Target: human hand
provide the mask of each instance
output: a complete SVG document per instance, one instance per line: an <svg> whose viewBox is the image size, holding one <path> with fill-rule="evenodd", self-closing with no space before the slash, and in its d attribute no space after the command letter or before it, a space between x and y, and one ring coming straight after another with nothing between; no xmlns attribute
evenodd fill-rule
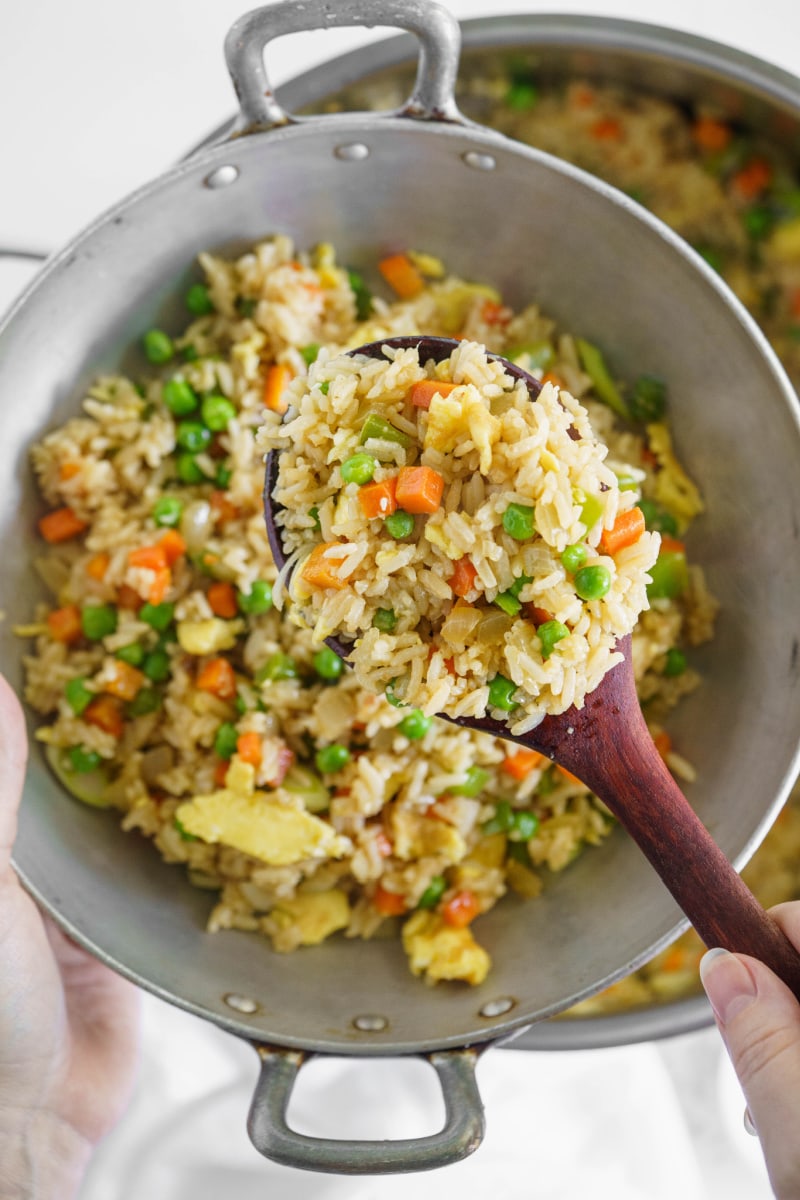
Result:
<svg viewBox="0 0 800 1200"><path fill-rule="evenodd" d="M716 949L707 952L700 964L701 978L734 1067L746 1097L748 1110L761 1142L773 1190L780 1200L800 1200L800 1005L787 986L762 963L751 957ZM791 942L800 950L800 901L779 905L770 911Z"/></svg>
<svg viewBox="0 0 800 1200"><path fill-rule="evenodd" d="M9 863L27 756L24 720L19 703L6 682L0 676L0 1195L7 1200L67 1200L76 1193L94 1145L114 1126L127 1104L135 1073L138 1039L138 996L135 988L69 940L24 891Z"/></svg>

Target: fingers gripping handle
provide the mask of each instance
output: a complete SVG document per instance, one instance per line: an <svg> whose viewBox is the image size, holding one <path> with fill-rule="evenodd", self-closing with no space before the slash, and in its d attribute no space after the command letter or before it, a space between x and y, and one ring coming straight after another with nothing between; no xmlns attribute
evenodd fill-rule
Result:
<svg viewBox="0 0 800 1200"><path fill-rule="evenodd" d="M435 120L461 120L454 97L460 47L460 29L457 21L447 9L428 0L284 0L247 13L232 26L225 43L226 60L240 104L244 129L267 128L294 123L299 120L283 109L276 99L265 68L264 49L275 38L296 32L354 26L387 26L400 28L417 35L420 45L417 78L412 96L400 110L400 115Z"/></svg>

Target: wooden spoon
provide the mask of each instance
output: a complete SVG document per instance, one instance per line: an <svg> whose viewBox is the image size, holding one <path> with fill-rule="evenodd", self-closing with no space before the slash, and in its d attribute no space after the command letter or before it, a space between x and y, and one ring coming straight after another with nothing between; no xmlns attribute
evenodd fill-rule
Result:
<svg viewBox="0 0 800 1200"><path fill-rule="evenodd" d="M583 707L545 718L535 729L521 736L512 736L503 722L488 718L456 718L456 723L538 751L579 778L608 807L649 860L706 945L749 954L767 964L800 999L800 956L777 924L756 900L682 794L654 745L642 715L636 691L631 658L630 635L617 645L625 659L608 672L596 689L586 699ZM397 348L418 347L421 361L448 359L458 343L450 339L416 336L391 338L355 349L350 353L382 359L385 344ZM275 516L280 509L273 499L280 456L274 451L267 458L264 503L268 536L277 567L282 568L287 561ZM534 401L542 385L516 365L500 358L508 374L525 381ZM326 642L346 661L351 646L332 637Z"/></svg>

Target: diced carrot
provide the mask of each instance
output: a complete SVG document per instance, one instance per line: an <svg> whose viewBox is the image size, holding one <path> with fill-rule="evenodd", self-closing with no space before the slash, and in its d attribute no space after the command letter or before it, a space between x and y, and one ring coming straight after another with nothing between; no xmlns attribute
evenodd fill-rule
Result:
<svg viewBox="0 0 800 1200"><path fill-rule="evenodd" d="M42 536L47 542L54 544L69 540L84 532L88 527L88 522L82 520L68 505L47 513L39 520L38 527Z"/></svg>
<svg viewBox="0 0 800 1200"><path fill-rule="evenodd" d="M340 590L346 587L347 583L335 574L335 563L325 557L326 551L332 546L338 545L338 543L319 543L312 551L306 560L301 572L302 578L313 587L322 588L332 588Z"/></svg>
<svg viewBox="0 0 800 1200"><path fill-rule="evenodd" d="M169 566L164 547L160 544L149 544L129 551L128 562L131 567L147 569L156 572Z"/></svg>
<svg viewBox="0 0 800 1200"><path fill-rule="evenodd" d="M393 843L382 827L377 830L374 838L375 844L378 854L382 857L387 858L391 856L393 852Z"/></svg>
<svg viewBox="0 0 800 1200"><path fill-rule="evenodd" d="M478 572L469 556L463 556L453 563L453 573L447 582L455 595L463 598L473 589Z"/></svg>
<svg viewBox="0 0 800 1200"><path fill-rule="evenodd" d="M686 550L685 543L666 534L661 534L661 541L660 550L666 552L681 553L685 554Z"/></svg>
<svg viewBox="0 0 800 1200"><path fill-rule="evenodd" d="M686 966L686 957L684 952L681 947L675 945L670 948L661 961L659 965L659 969L667 972L673 972L681 970Z"/></svg>
<svg viewBox="0 0 800 1200"><path fill-rule="evenodd" d="M403 895L386 889L379 883L376 887L373 897L373 904L381 914L388 916L404 914L407 910L407 904Z"/></svg>
<svg viewBox="0 0 800 1200"><path fill-rule="evenodd" d="M362 485L359 489L358 496L360 506L365 517L369 519L386 517L393 514L397 508L396 492L397 484L397 476L392 476L387 479Z"/></svg>
<svg viewBox="0 0 800 1200"><path fill-rule="evenodd" d="M214 769L213 780L215 786L219 788L224 788L228 770L231 764L229 760L222 758L217 762Z"/></svg>
<svg viewBox="0 0 800 1200"><path fill-rule="evenodd" d="M117 591L117 604L120 608L137 611L142 607L144 600L135 589L126 584L122 584Z"/></svg>
<svg viewBox="0 0 800 1200"><path fill-rule="evenodd" d="M47 616L48 629L52 638L56 641L66 644L72 644L80 640L83 635L80 610L74 605L69 605L52 611Z"/></svg>
<svg viewBox="0 0 800 1200"><path fill-rule="evenodd" d="M694 140L701 149L710 152L718 152L724 150L731 140L732 132L729 126L718 119L708 116L702 116L697 119L692 129Z"/></svg>
<svg viewBox="0 0 800 1200"><path fill-rule="evenodd" d="M424 409L429 409L434 395L446 396L455 389L458 385L452 382L440 381L429 379L419 381L412 386L409 393L409 398L412 405Z"/></svg>
<svg viewBox="0 0 800 1200"><path fill-rule="evenodd" d="M86 722L101 729L116 738L121 737L124 726L124 722L119 700L110 695L102 694L92 700L82 714L82 719Z"/></svg>
<svg viewBox="0 0 800 1200"><path fill-rule="evenodd" d="M558 388L561 389L565 388L565 384L561 376L554 372L548 370L542 377L541 381L542 385L549 383Z"/></svg>
<svg viewBox="0 0 800 1200"><path fill-rule="evenodd" d="M454 675L455 673L455 661L454 657L448 657L444 659L444 664L445 668L449 674Z"/></svg>
<svg viewBox="0 0 800 1200"><path fill-rule="evenodd" d="M145 682L145 675L135 667L121 660L115 660L109 672L109 677L103 687L103 691L124 701L130 701L135 697Z"/></svg>
<svg viewBox="0 0 800 1200"><path fill-rule="evenodd" d="M281 414L286 411L288 404L283 394L291 379L291 373L289 367L281 362L272 365L267 369L263 389L263 402L265 407L271 411Z"/></svg>
<svg viewBox="0 0 800 1200"><path fill-rule="evenodd" d="M571 101L574 107L579 108L589 108L595 103L595 93L591 88L585 85L578 85L571 91Z"/></svg>
<svg viewBox="0 0 800 1200"><path fill-rule="evenodd" d="M442 475L429 466L416 466L414 467L402 467L398 474L396 496L398 506L411 514L427 514L435 512L440 506L444 488L444 479Z"/></svg>
<svg viewBox="0 0 800 1200"><path fill-rule="evenodd" d="M239 734L236 744L236 752L241 760L257 768L261 764L263 753L260 735L255 730Z"/></svg>
<svg viewBox="0 0 800 1200"><path fill-rule="evenodd" d="M791 294L789 301L789 305L791 313L794 318L800 319L800 288L796 288Z"/></svg>
<svg viewBox="0 0 800 1200"><path fill-rule="evenodd" d="M279 787L283 782L289 770L295 762L295 755L289 746L284 743L279 746L277 753L277 763L275 772L272 778L268 780L268 785L275 788Z"/></svg>
<svg viewBox="0 0 800 1200"><path fill-rule="evenodd" d="M772 179L772 169L769 163L761 158L753 158L740 169L731 179L731 186L741 199L748 200L754 200L767 188Z"/></svg>
<svg viewBox="0 0 800 1200"><path fill-rule="evenodd" d="M423 276L417 267L405 253L397 253L383 258L378 263L378 268L382 276L400 299L411 299L424 289L425 283Z"/></svg>
<svg viewBox="0 0 800 1200"><path fill-rule="evenodd" d="M150 604L157 605L163 602L172 582L172 576L169 567L162 567L154 572L152 581L149 588L147 598Z"/></svg>
<svg viewBox="0 0 800 1200"><path fill-rule="evenodd" d="M202 665L196 677L196 686L199 690L209 692L224 700L233 700L236 694L236 683L234 671L230 663L222 657L217 657L209 660Z"/></svg>
<svg viewBox="0 0 800 1200"><path fill-rule="evenodd" d="M617 119L610 117L604 117L599 119L591 126L590 133L595 139L601 141L618 141L622 138L623 130L622 125Z"/></svg>
<svg viewBox="0 0 800 1200"><path fill-rule="evenodd" d="M482 305L480 316L484 323L493 326L505 324L509 322L511 315L510 310L501 304L487 298Z"/></svg>
<svg viewBox="0 0 800 1200"><path fill-rule="evenodd" d="M474 893L467 888L457 892L445 902L441 909L441 913L445 923L455 928L466 928L480 912L480 904Z"/></svg>
<svg viewBox="0 0 800 1200"><path fill-rule="evenodd" d="M212 584L209 588L207 594L208 603L215 616L225 619L231 619L237 615L238 609L236 591L232 584L228 582L219 581Z"/></svg>
<svg viewBox="0 0 800 1200"><path fill-rule="evenodd" d="M502 765L504 771L518 781L524 780L530 773L546 760L544 755L533 749L523 749L510 756L506 757Z"/></svg>
<svg viewBox="0 0 800 1200"><path fill-rule="evenodd" d="M219 525L223 525L232 520L237 519L240 515L240 509L234 505L225 492L220 490L213 490L209 497L209 502L211 506L215 521Z"/></svg>
<svg viewBox="0 0 800 1200"><path fill-rule="evenodd" d="M553 619L552 614L547 610L532 603L528 603L524 605L524 611L526 616L537 628L541 625Z"/></svg>
<svg viewBox="0 0 800 1200"><path fill-rule="evenodd" d="M667 755L671 752L672 746L671 738L667 732L662 730L653 736L653 741L659 754L663 760L666 760Z"/></svg>
<svg viewBox="0 0 800 1200"><path fill-rule="evenodd" d="M585 786L579 778L564 767L559 764L556 764L559 771L568 781L581 786Z"/></svg>
<svg viewBox="0 0 800 1200"><path fill-rule="evenodd" d="M185 540L177 530L173 529L168 529L162 536L159 541L159 545L163 551L167 566L172 567L182 557L186 554L187 544Z"/></svg>
<svg viewBox="0 0 800 1200"><path fill-rule="evenodd" d="M80 472L81 468L79 463L72 461L66 461L60 465L59 476L60 480L65 482L74 477Z"/></svg>
<svg viewBox="0 0 800 1200"><path fill-rule="evenodd" d="M102 581L106 574L111 559L107 553L102 552L93 556L86 564L85 570L87 575L92 579L98 582Z"/></svg>
<svg viewBox="0 0 800 1200"><path fill-rule="evenodd" d="M619 513L612 528L603 530L600 541L600 549L605 554L613 556L623 549L637 542L646 529L644 514L637 506L624 512Z"/></svg>

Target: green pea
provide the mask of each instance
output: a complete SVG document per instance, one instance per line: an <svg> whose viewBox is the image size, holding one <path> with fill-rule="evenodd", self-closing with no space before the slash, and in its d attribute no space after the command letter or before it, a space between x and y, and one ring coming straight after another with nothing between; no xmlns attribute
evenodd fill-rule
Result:
<svg viewBox="0 0 800 1200"><path fill-rule="evenodd" d="M162 496L156 502L152 510L152 516L157 526L164 527L174 527L179 524L183 510L183 503L179 498L171 496Z"/></svg>
<svg viewBox="0 0 800 1200"><path fill-rule="evenodd" d="M677 520L672 514L662 509L654 501L642 498L639 502L638 506L642 512L648 529L667 534L674 537L678 532Z"/></svg>
<svg viewBox="0 0 800 1200"><path fill-rule="evenodd" d="M300 348L299 352L307 366L310 366L316 359L319 353L320 348L319 344L311 343L304 347Z"/></svg>
<svg viewBox="0 0 800 1200"><path fill-rule="evenodd" d="M605 566L600 564L583 567L574 574L574 585L577 595L585 601L598 600L607 594L611 585L611 574Z"/></svg>
<svg viewBox="0 0 800 1200"><path fill-rule="evenodd" d="M198 403L198 397L188 382L178 379L171 379L165 382L162 391L162 398L165 405L174 416L183 417L194 411Z"/></svg>
<svg viewBox="0 0 800 1200"><path fill-rule="evenodd" d="M443 875L435 875L430 881L428 885L421 895L417 903L417 908L430 909L435 908L445 891L447 886L446 880Z"/></svg>
<svg viewBox="0 0 800 1200"><path fill-rule="evenodd" d="M539 827L539 818L532 812L524 810L514 812L512 827L507 835L512 842L526 842L535 835Z"/></svg>
<svg viewBox="0 0 800 1200"><path fill-rule="evenodd" d="M75 715L81 715L94 698L95 693L90 690L86 685L85 679L81 677L75 677L66 682L65 689L65 695L68 703Z"/></svg>
<svg viewBox="0 0 800 1200"><path fill-rule="evenodd" d="M408 449L412 444L412 438L404 432L399 430L383 417L376 413L369 413L363 423L359 440L362 445L371 439L376 439L393 442Z"/></svg>
<svg viewBox="0 0 800 1200"><path fill-rule="evenodd" d="M133 667L140 667L144 661L145 653L144 647L139 642L133 642L119 648L115 653L115 657Z"/></svg>
<svg viewBox="0 0 800 1200"><path fill-rule="evenodd" d="M482 832L488 836L500 833L509 833L514 824L514 811L510 803L504 799L496 803L494 815L482 825Z"/></svg>
<svg viewBox="0 0 800 1200"><path fill-rule="evenodd" d="M319 510L317 506L312 506L308 511L308 516L312 519L313 527L317 530L321 530L321 523L319 517Z"/></svg>
<svg viewBox="0 0 800 1200"><path fill-rule="evenodd" d="M151 682L163 682L169 677L171 670L171 660L167 651L162 648L155 648L145 656L142 666L142 671Z"/></svg>
<svg viewBox="0 0 800 1200"><path fill-rule="evenodd" d="M295 660L290 656L281 652L276 652L257 670L254 677L256 682L260 684L266 682L275 682L299 677L299 669Z"/></svg>
<svg viewBox="0 0 800 1200"><path fill-rule="evenodd" d="M98 641L114 633L117 627L118 618L116 609L109 605L86 605L81 612L81 619L82 631L87 638L94 641Z"/></svg>
<svg viewBox="0 0 800 1200"><path fill-rule="evenodd" d="M187 363L196 361L199 357L199 353L196 347L192 344L186 344L180 351L182 359Z"/></svg>
<svg viewBox="0 0 800 1200"><path fill-rule="evenodd" d="M585 564L588 554L587 547L582 543L577 543L566 546L561 555L561 562L564 567L569 573L573 574Z"/></svg>
<svg viewBox="0 0 800 1200"><path fill-rule="evenodd" d="M651 375L642 375L635 381L629 404L631 415L634 420L642 422L656 422L661 420L665 413L667 397L667 389L665 381L659 377Z"/></svg>
<svg viewBox="0 0 800 1200"><path fill-rule="evenodd" d="M398 617L393 609L378 608L375 613L372 620L372 626L383 632L391 632L396 628Z"/></svg>
<svg viewBox="0 0 800 1200"><path fill-rule="evenodd" d="M239 592L237 598L239 610L248 615L260 615L269 611L272 607L272 585L267 581L258 579L253 582L249 593Z"/></svg>
<svg viewBox="0 0 800 1200"><path fill-rule="evenodd" d="M71 769L77 773L85 774L94 770L102 763L102 758L96 751L90 750L82 746L74 746L69 749L67 755Z"/></svg>
<svg viewBox="0 0 800 1200"><path fill-rule="evenodd" d="M368 484L373 478L376 466L376 461L372 455L362 452L354 455L345 460L341 465L341 476L345 483L354 483L360 485Z"/></svg>
<svg viewBox="0 0 800 1200"><path fill-rule="evenodd" d="M537 631L541 647L542 658L546 661L550 656L558 642L569 636L569 628L561 622L556 620L549 620L538 626Z"/></svg>
<svg viewBox="0 0 800 1200"><path fill-rule="evenodd" d="M334 743L318 750L315 756L315 763L318 770L324 774L334 773L340 770L350 762L351 755L347 747L341 744Z"/></svg>
<svg viewBox="0 0 800 1200"><path fill-rule="evenodd" d="M127 707L128 716L136 717L148 715L159 710L163 702L160 692L153 688L142 687Z"/></svg>
<svg viewBox="0 0 800 1200"><path fill-rule="evenodd" d="M220 758L228 760L232 757L236 750L238 735L236 727L232 722L223 722L218 728L215 736L214 745L214 750Z"/></svg>
<svg viewBox="0 0 800 1200"><path fill-rule="evenodd" d="M516 690L516 684L502 675L498 674L490 682L488 699L490 707L497 708L512 713L519 705L512 698Z"/></svg>
<svg viewBox="0 0 800 1200"><path fill-rule="evenodd" d="M185 451L176 458L176 472L180 481L189 485L201 483L205 481L206 476L197 462L193 454Z"/></svg>
<svg viewBox="0 0 800 1200"><path fill-rule="evenodd" d="M190 313L196 316L208 315L214 312L214 305L211 299L208 287L202 283L196 283L191 286L186 294L185 299L186 306Z"/></svg>
<svg viewBox="0 0 800 1200"><path fill-rule="evenodd" d="M713 269L719 273L723 271L725 264L724 258L720 251L713 247L706 245L698 245L694 247L700 255L707 263Z"/></svg>
<svg viewBox="0 0 800 1200"><path fill-rule="evenodd" d="M230 422L237 414L236 406L228 399L221 395L214 394L204 397L201 406L201 418L208 430L215 432L223 432L227 429ZM192 450L191 446L185 448Z"/></svg>
<svg viewBox="0 0 800 1200"><path fill-rule="evenodd" d="M331 682L338 680L344 669L344 665L340 657L329 647L323 647L313 655L312 661L315 671L321 679Z"/></svg>
<svg viewBox="0 0 800 1200"><path fill-rule="evenodd" d="M174 603L164 602L156 605L148 603L144 604L139 611L139 619L143 621L158 632L164 632L173 620L175 607Z"/></svg>
<svg viewBox="0 0 800 1200"><path fill-rule="evenodd" d="M776 221L776 216L770 208L761 205L757 205L745 211L742 217L742 221L745 231L752 239L757 240L764 238L772 229Z"/></svg>
<svg viewBox="0 0 800 1200"><path fill-rule="evenodd" d="M432 724L432 719L418 709L414 709L401 720L398 726L400 733L409 740L413 741L422 739L428 732Z"/></svg>
<svg viewBox="0 0 800 1200"><path fill-rule="evenodd" d="M492 602L503 611L512 617L518 615L522 607L521 601L515 596L511 590L506 591L498 594Z"/></svg>
<svg viewBox="0 0 800 1200"><path fill-rule="evenodd" d="M676 647L672 647L667 651L663 674L667 677L676 677L681 675L687 670L687 659L685 653Z"/></svg>
<svg viewBox="0 0 800 1200"><path fill-rule="evenodd" d="M413 515L403 510L399 510L384 519L384 525L391 536L397 540L410 536L413 532L415 527L415 521Z"/></svg>
<svg viewBox="0 0 800 1200"><path fill-rule="evenodd" d="M329 391L330 385L330 381L324 381L318 384L319 391L323 394L327 396Z"/></svg>
<svg viewBox="0 0 800 1200"><path fill-rule="evenodd" d="M490 772L483 768L473 766L467 769L464 780L461 784L451 785L447 790L449 794L459 796L474 798L480 795L490 780Z"/></svg>
<svg viewBox="0 0 800 1200"><path fill-rule="evenodd" d="M170 361L174 354L175 350L172 339L162 330L155 328L146 332L143 337L143 349L148 360L155 365L160 365Z"/></svg>
<svg viewBox="0 0 800 1200"><path fill-rule="evenodd" d="M534 507L514 503L510 503L503 513L502 522L503 528L507 534L516 540L520 541L529 540L535 533Z"/></svg>
<svg viewBox="0 0 800 1200"><path fill-rule="evenodd" d="M199 421L182 421L177 425L176 440L178 446L192 454L197 454L207 448L212 439L212 431Z"/></svg>
<svg viewBox="0 0 800 1200"><path fill-rule="evenodd" d="M505 95L505 102L508 107L517 111L528 111L536 105L539 97L538 89L531 82L518 81L511 84Z"/></svg>

